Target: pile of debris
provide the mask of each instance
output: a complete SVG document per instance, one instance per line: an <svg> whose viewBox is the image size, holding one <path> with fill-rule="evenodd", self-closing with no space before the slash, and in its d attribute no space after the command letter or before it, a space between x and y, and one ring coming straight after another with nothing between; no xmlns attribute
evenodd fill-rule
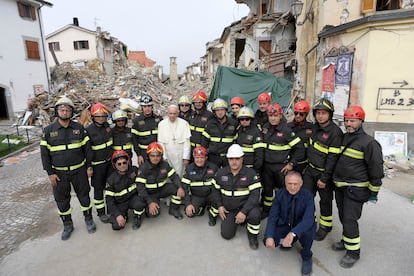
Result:
<svg viewBox="0 0 414 276"><path fill-rule="evenodd" d="M168 78L160 78L158 74L158 67L148 68L135 62L113 63L112 74L107 74L103 63L98 60L90 61L66 62L52 69L52 80L53 84L51 93L45 92L36 94L34 98L28 99L28 107L25 116L19 119L18 125L33 125L46 126L54 119L54 105L61 96L66 95L75 103L75 119L81 116L88 117L88 110L93 104L100 102L106 105L112 111L120 108L129 112L132 118L140 111L139 101L142 95L147 94L153 97L155 103L154 110L157 114L165 115L166 107L172 103L177 103L179 97L183 95L191 96L195 91L202 90L209 93L213 83L213 79L206 79L192 78L188 81L182 77L177 83L170 82Z"/></svg>

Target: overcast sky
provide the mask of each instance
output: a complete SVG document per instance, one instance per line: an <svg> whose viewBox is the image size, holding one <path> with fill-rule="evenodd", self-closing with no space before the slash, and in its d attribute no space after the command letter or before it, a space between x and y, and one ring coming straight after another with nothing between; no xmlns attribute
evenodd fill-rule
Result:
<svg viewBox="0 0 414 276"><path fill-rule="evenodd" d="M103 0L49 0L53 5L52 9L45 6L42 10L45 33L48 34L73 22L73 17L77 17L80 26L91 30L96 30L96 26L101 26L102 30L109 31L111 35L124 42L130 50L145 50L147 57L164 67L164 72L169 72L169 57L173 56L177 57L178 73L184 73L185 67L199 61L201 56L205 55L206 43L220 37L225 27L247 15L249 10L245 4L238 4L233 0L151 0L146 1L140 0L119 0L115 1Z"/></svg>

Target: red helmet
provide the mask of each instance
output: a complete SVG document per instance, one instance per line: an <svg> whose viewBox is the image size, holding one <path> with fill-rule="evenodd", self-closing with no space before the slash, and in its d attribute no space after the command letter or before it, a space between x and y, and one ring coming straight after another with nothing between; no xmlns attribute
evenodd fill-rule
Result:
<svg viewBox="0 0 414 276"><path fill-rule="evenodd" d="M109 114L109 112L106 106L103 104L99 102L95 104L91 107L91 116L108 116Z"/></svg>
<svg viewBox="0 0 414 276"><path fill-rule="evenodd" d="M299 112L309 113L310 111L310 106L308 102L303 100L299 101L294 105L294 111Z"/></svg>
<svg viewBox="0 0 414 276"><path fill-rule="evenodd" d="M344 118L351 119L356 119L365 120L365 112L361 106L350 106L345 110L344 114Z"/></svg>
<svg viewBox="0 0 414 276"><path fill-rule="evenodd" d="M153 142L148 145L146 153L149 155L151 155L151 153L159 152L157 153L161 154L163 153L163 150L161 144L160 144L156 142Z"/></svg>
<svg viewBox="0 0 414 276"><path fill-rule="evenodd" d="M113 152L111 160L112 162L113 167L115 168L115 164L118 159L121 158L125 158L127 161L129 165L130 159L130 158L128 154L128 153L123 150L118 150Z"/></svg>
<svg viewBox="0 0 414 276"><path fill-rule="evenodd" d="M198 146L194 148L193 152L193 156L196 157L206 157L208 155L207 152L206 148L201 146Z"/></svg>
<svg viewBox="0 0 414 276"><path fill-rule="evenodd" d="M192 102L202 102L206 103L207 101L207 96L205 92L201 91L198 91L194 93L192 97Z"/></svg>
<svg viewBox="0 0 414 276"><path fill-rule="evenodd" d="M238 96L235 97L234 96L231 100L230 105L240 105L238 106L243 107L245 104L244 100L242 100L244 99Z"/></svg>
<svg viewBox="0 0 414 276"><path fill-rule="evenodd" d="M267 115L271 115L275 114L277 115L282 114L282 109L280 105L276 103L272 105L269 105L267 108Z"/></svg>
<svg viewBox="0 0 414 276"><path fill-rule="evenodd" d="M271 102L271 98L268 92L264 92L260 94L257 99L259 103L269 103Z"/></svg>

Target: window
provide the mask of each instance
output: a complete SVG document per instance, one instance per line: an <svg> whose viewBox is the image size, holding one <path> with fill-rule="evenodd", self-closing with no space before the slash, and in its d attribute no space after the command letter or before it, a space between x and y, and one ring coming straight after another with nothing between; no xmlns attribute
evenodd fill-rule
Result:
<svg viewBox="0 0 414 276"><path fill-rule="evenodd" d="M19 13L20 17L33 20L33 21L36 20L36 12L35 7L25 3L19 2L17 2L18 8Z"/></svg>
<svg viewBox="0 0 414 276"><path fill-rule="evenodd" d="M39 45L37 41L27 40L25 40L25 44L26 48L27 58L33 60L40 60L40 58Z"/></svg>
<svg viewBox="0 0 414 276"><path fill-rule="evenodd" d="M74 48L75 50L84 49L89 49L89 44L87 40L82 40L84 41L74 41Z"/></svg>
<svg viewBox="0 0 414 276"><path fill-rule="evenodd" d="M363 0L361 3L361 9L362 13L371 13L371 12L388 10L401 9L402 7L402 0Z"/></svg>
<svg viewBox="0 0 414 276"><path fill-rule="evenodd" d="M49 49L50 51L54 50L52 51L60 51L60 43L58 42L50 42L51 43L48 43Z"/></svg>

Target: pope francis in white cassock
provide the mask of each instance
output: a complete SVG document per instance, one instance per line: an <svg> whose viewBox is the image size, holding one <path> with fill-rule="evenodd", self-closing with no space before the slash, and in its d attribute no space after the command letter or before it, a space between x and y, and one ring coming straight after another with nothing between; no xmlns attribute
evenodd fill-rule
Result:
<svg viewBox="0 0 414 276"><path fill-rule="evenodd" d="M163 120L159 122L158 129L158 141L162 146L164 150L163 156L165 160L167 160L170 165L176 172L180 178L182 177L184 172L185 166L189 163L191 151L190 140L191 133L189 127L189 125L187 121L178 117L179 111L177 105L170 105L168 108L168 118Z"/></svg>

